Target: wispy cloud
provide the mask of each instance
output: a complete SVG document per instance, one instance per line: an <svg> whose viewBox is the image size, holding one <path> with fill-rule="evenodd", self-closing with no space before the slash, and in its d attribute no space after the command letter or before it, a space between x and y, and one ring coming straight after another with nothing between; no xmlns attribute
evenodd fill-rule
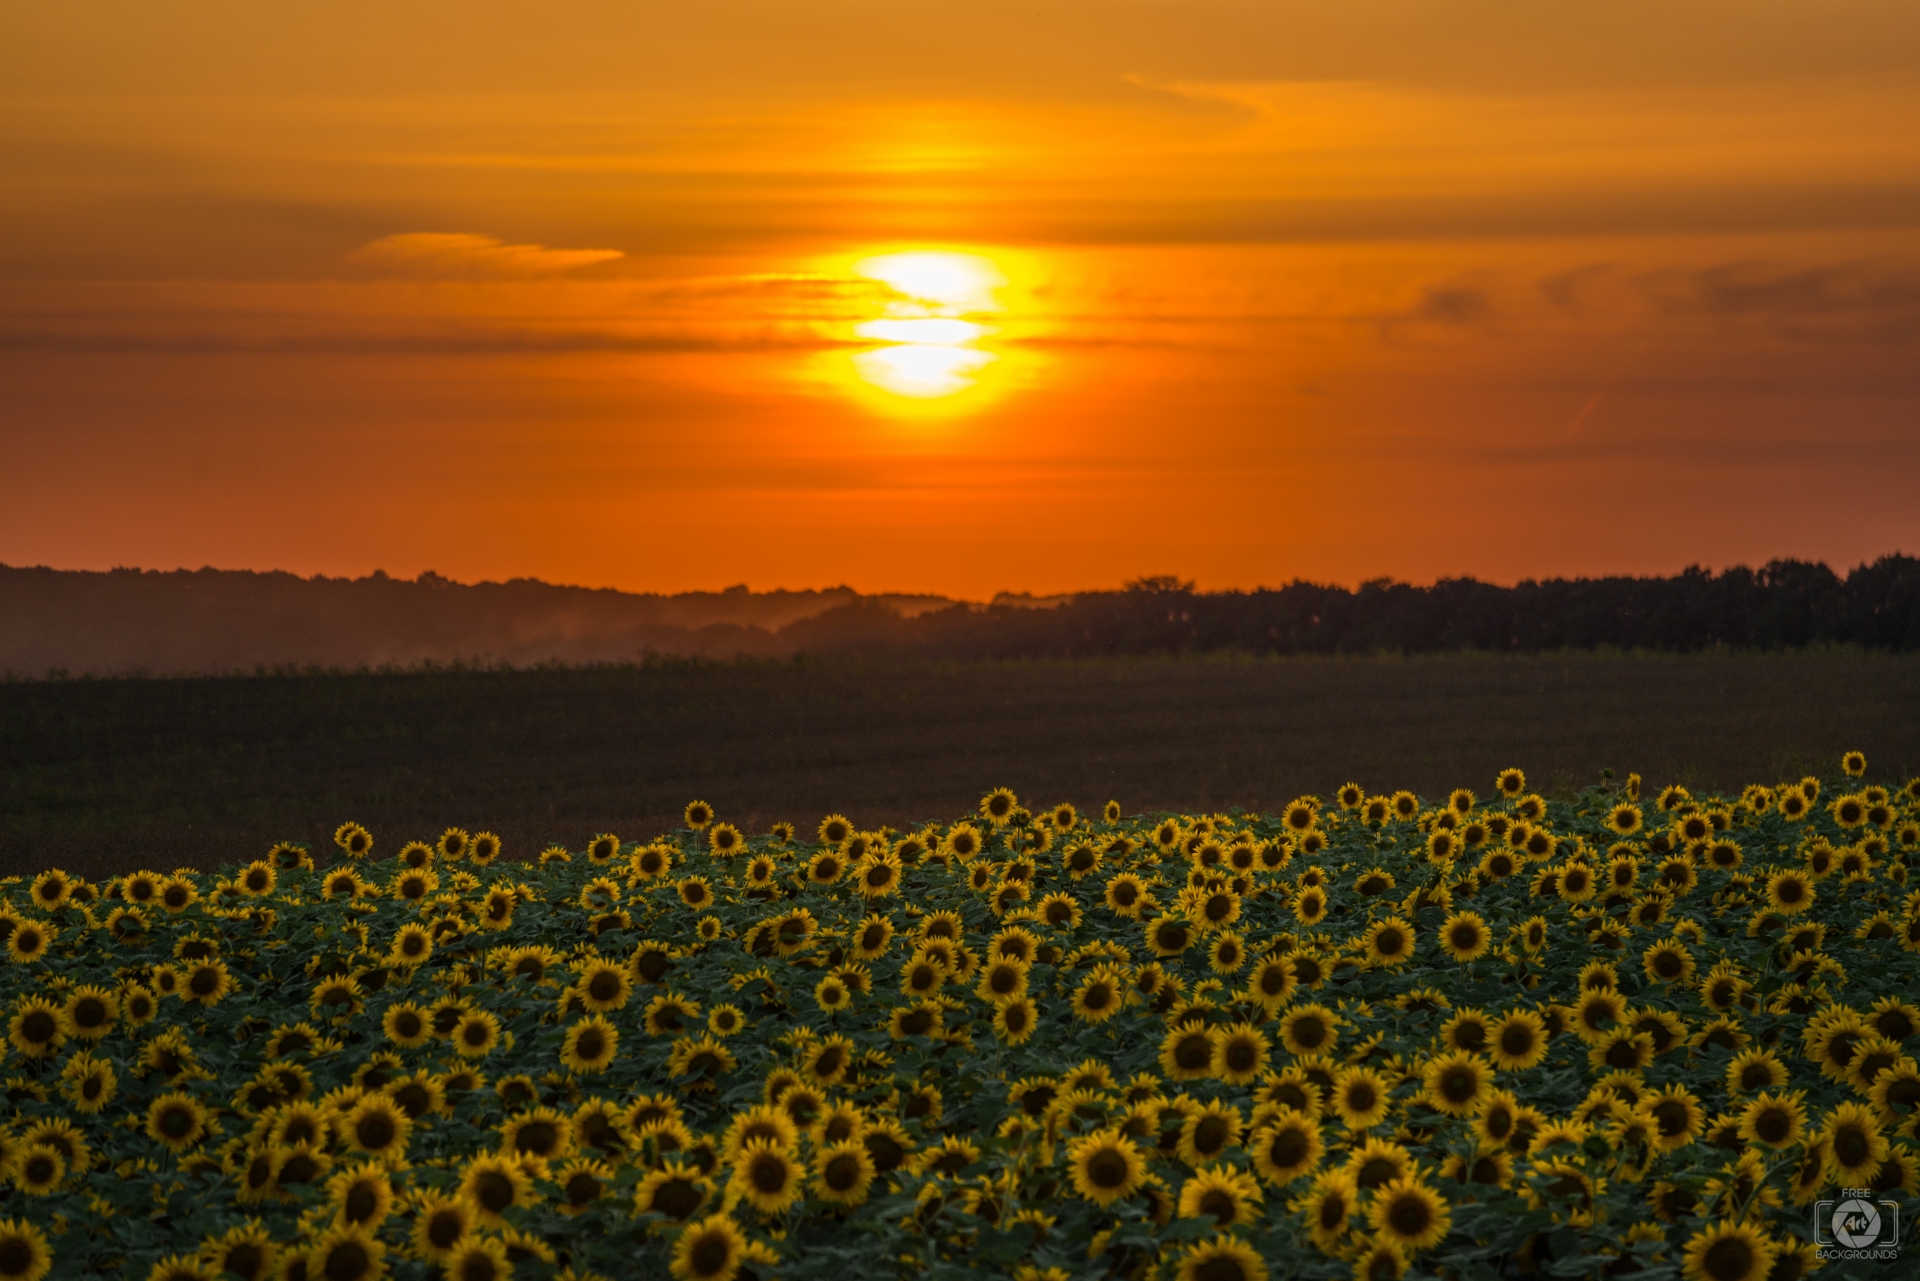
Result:
<svg viewBox="0 0 1920 1281"><path fill-rule="evenodd" d="M495 278L519 279L557 275L625 257L623 251L608 249L557 249L535 244L509 244L490 236L468 233L407 233L387 236L363 246L346 256L349 262L384 272L438 279Z"/></svg>

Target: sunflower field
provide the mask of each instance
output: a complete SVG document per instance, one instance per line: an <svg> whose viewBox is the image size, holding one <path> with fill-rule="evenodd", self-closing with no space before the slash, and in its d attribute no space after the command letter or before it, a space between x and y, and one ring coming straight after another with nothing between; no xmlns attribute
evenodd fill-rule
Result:
<svg viewBox="0 0 1920 1281"><path fill-rule="evenodd" d="M56 871L4 881L0 1281L87 1275L146 1281L587 1278L1166 1278L1170 1281L1530 1276L1782 1281L1825 1267L1813 1207L1849 1188L1911 1210L1919 1176L1919 895L1905 888L1920 831L1920 784L1871 786L1857 752L1831 777L1752 785L1737 797L1643 794L1637 775L1549 802L1508 769L1480 795L1373 794L1356 783L1269 814L1081 814L1071 803L1031 811L1002 788L957 822L865 831L844 816L747 835L696 801L679 830L642 844L610 834L510 861L492 834L455 831L386 849L350 822L325 852L287 843L222 874L139 872L95 885ZM1845 1262L1835 1274L1894 1276L1904 1264Z"/></svg>

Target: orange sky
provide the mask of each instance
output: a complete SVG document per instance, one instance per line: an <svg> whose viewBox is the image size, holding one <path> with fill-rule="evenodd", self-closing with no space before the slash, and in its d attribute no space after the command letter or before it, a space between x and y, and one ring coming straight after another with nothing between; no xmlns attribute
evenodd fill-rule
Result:
<svg viewBox="0 0 1920 1281"><path fill-rule="evenodd" d="M1205 1L578 4L0 3L0 562L70 567L213 566L555 580L644 590L849 584L869 590L1056 592L1171 571L1213 588L1313 579L1657 572L1802 555L1844 565L1920 544L1920 20L1911 3L1214 3ZM944 252L893 273L876 257Z"/></svg>

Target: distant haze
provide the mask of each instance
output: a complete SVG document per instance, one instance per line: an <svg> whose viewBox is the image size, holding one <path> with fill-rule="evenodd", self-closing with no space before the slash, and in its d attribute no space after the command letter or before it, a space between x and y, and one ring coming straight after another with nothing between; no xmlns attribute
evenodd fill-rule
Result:
<svg viewBox="0 0 1920 1281"><path fill-rule="evenodd" d="M1668 578L1556 579L1505 587L1463 578L1423 587L1377 579L1351 589L1302 581L1251 591L1202 592L1171 575L1132 580L1123 587L1048 597L1003 593L982 604L928 594L864 595L851 589L694 592L668 596L554 585L528 579L462 584L430 572L410 582L380 573L354 579L219 570L86 572L0 566L0 673L12 679L90 675L187 675L282 669L631 663L655 656L716 658L857 654L950 659L1169 653L1539 652L1558 649L1775 650L1839 644L1900 651L1920 650L1920 559L1890 554L1841 575L1822 564L1785 560L1713 574L1696 568Z"/></svg>

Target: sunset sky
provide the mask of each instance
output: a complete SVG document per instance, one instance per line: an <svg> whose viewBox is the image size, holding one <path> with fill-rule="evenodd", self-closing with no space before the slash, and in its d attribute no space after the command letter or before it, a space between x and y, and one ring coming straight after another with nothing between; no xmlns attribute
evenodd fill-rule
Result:
<svg viewBox="0 0 1920 1281"><path fill-rule="evenodd" d="M1179 0L604 3L0 3L0 563L519 577L641 590L832 585L969 595L1098 587L1167 572L1216 588L1314 580L1654 573L1796 556L1847 566L1896 549L1920 554L1920 11L1909 0L1567 5Z"/></svg>

